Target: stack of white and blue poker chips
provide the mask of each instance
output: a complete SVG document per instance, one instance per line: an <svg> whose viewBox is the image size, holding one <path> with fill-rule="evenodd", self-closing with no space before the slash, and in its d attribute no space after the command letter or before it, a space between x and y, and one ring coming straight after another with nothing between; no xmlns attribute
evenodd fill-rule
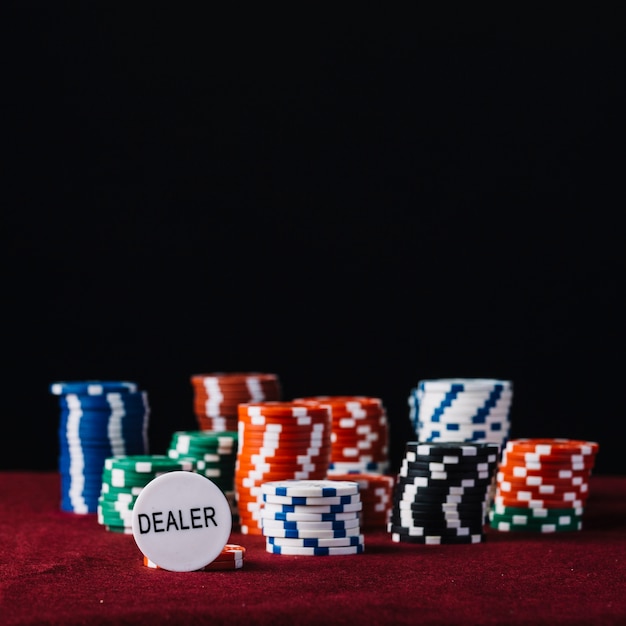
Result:
<svg viewBox="0 0 626 626"><path fill-rule="evenodd" d="M74 381L53 383L50 387L51 393L58 396L60 405L59 444L59 469L61 477L61 510L81 514L96 513L102 485L102 475L105 459L117 455L146 454L148 450L148 423L150 410L146 391L139 391L135 383L126 381Z"/></svg>
<svg viewBox="0 0 626 626"><path fill-rule="evenodd" d="M409 418L415 430L417 438L420 442L453 441L474 441L498 443L502 447L510 437L510 414L513 392L512 382L507 380L471 378L449 378L419 381L417 387L412 389L408 400L409 408Z"/></svg>
<svg viewBox="0 0 626 626"><path fill-rule="evenodd" d="M266 551L275 554L306 556L320 556L361 554L364 550L364 536L361 531L360 518L362 506L358 483L350 481L322 480L286 480L263 483L262 488L264 506L261 513L262 532L266 539Z"/></svg>
<svg viewBox="0 0 626 626"><path fill-rule="evenodd" d="M406 446L406 453L396 480L391 516L388 529L394 542L433 544L478 543L484 541L484 527L490 501L490 488L497 467L499 444L486 443L446 442L432 443L408 442Z"/></svg>
<svg viewBox="0 0 626 626"><path fill-rule="evenodd" d="M101 476L101 494L98 500L97 512L99 523L105 526L108 531L128 534L132 534L132 516L133 508L138 496L146 485L159 475L174 471L194 471L194 463L190 460L176 460L164 455L129 455L112 457L105 460L104 467Z"/></svg>
<svg viewBox="0 0 626 626"><path fill-rule="evenodd" d="M167 454L171 459L186 460L193 462L193 471L207 477L223 491L231 507L231 512L234 518L238 518L238 512L235 492L234 479L238 445L238 431L227 431L217 432L197 430L198 431L177 431L173 433Z"/></svg>

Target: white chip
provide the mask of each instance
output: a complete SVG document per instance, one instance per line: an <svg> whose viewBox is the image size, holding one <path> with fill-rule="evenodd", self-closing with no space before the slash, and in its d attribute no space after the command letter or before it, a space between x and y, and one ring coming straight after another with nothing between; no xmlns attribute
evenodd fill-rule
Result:
<svg viewBox="0 0 626 626"><path fill-rule="evenodd" d="M303 497L320 497L331 496L352 495L359 492L359 488L358 483L351 481L315 480L286 480L266 482L262 486L262 493L269 495L275 495Z"/></svg>

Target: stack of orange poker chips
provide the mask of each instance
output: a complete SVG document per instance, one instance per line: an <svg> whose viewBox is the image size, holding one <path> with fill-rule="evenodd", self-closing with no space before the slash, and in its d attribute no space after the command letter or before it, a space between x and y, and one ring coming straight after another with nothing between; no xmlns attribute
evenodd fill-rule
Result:
<svg viewBox="0 0 626 626"><path fill-rule="evenodd" d="M512 439L506 444L496 477L496 491L493 505L489 515L492 528L503 531L526 531L546 533L581 529L584 509L589 493L589 480L599 447L596 442L567 439L522 439Z"/></svg>
<svg viewBox="0 0 626 626"><path fill-rule="evenodd" d="M198 571L214 571L242 569L246 552L245 547L235 544L226 544L220 554L210 563ZM143 558L143 564L148 567L154 569L163 569L144 555Z"/></svg>
<svg viewBox="0 0 626 626"><path fill-rule="evenodd" d="M240 403L268 401L277 401L281 399L281 389L278 376L272 373L242 372L225 373L219 372L199 374L191 375L191 381L194 393L194 412L200 430L213 431L236 431L238 418L237 407Z"/></svg>
<svg viewBox="0 0 626 626"><path fill-rule="evenodd" d="M314 396L298 399L298 401L315 401L329 404L332 408L331 461L328 475L351 473L369 473L384 474L389 471L389 429L386 411L380 398L361 396Z"/></svg>
<svg viewBox="0 0 626 626"><path fill-rule="evenodd" d="M349 474L332 474L328 476L328 480L347 481L355 481L359 486L359 491L362 504L361 521L361 528L366 531L386 530L392 508L393 489L396 481L393 476L369 473L351 473Z"/></svg>
<svg viewBox="0 0 626 626"><path fill-rule="evenodd" d="M295 479L300 480L305 479L318 480L326 477L330 461L331 410L329 406L316 402L278 402L267 402L240 404L238 408L238 448L235 472L235 490L239 515L240 529L243 534L262 534L261 511L263 504L262 484L271 481Z"/></svg>

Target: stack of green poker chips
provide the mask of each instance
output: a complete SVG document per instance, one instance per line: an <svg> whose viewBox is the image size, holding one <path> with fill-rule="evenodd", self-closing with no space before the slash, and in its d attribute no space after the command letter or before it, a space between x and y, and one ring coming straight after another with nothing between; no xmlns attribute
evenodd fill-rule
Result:
<svg viewBox="0 0 626 626"><path fill-rule="evenodd" d="M171 459L189 461L194 464L193 471L207 477L223 491L230 505L233 517L238 516L235 494L234 480L238 445L238 433L234 431L209 431L197 430L195 431L177 431L173 433L167 454Z"/></svg>
<svg viewBox="0 0 626 626"><path fill-rule="evenodd" d="M144 487L155 478L162 474L173 471L194 471L194 463L189 460L177 460L165 455L136 455L132 456L116 456L105 459L104 467L102 475L102 488L98 503L97 512L98 522L112 532L132 534L132 511L136 500Z"/></svg>

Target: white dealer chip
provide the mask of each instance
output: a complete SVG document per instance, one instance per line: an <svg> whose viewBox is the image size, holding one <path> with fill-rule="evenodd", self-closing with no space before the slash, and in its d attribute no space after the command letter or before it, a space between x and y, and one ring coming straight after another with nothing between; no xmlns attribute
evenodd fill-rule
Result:
<svg viewBox="0 0 626 626"><path fill-rule="evenodd" d="M174 571L196 571L211 563L221 552L228 541L232 530L232 515L230 506L223 492L210 480L199 474L185 471L173 471L158 476L146 485L137 498L132 512L132 530L134 538L143 555L163 569Z"/></svg>

